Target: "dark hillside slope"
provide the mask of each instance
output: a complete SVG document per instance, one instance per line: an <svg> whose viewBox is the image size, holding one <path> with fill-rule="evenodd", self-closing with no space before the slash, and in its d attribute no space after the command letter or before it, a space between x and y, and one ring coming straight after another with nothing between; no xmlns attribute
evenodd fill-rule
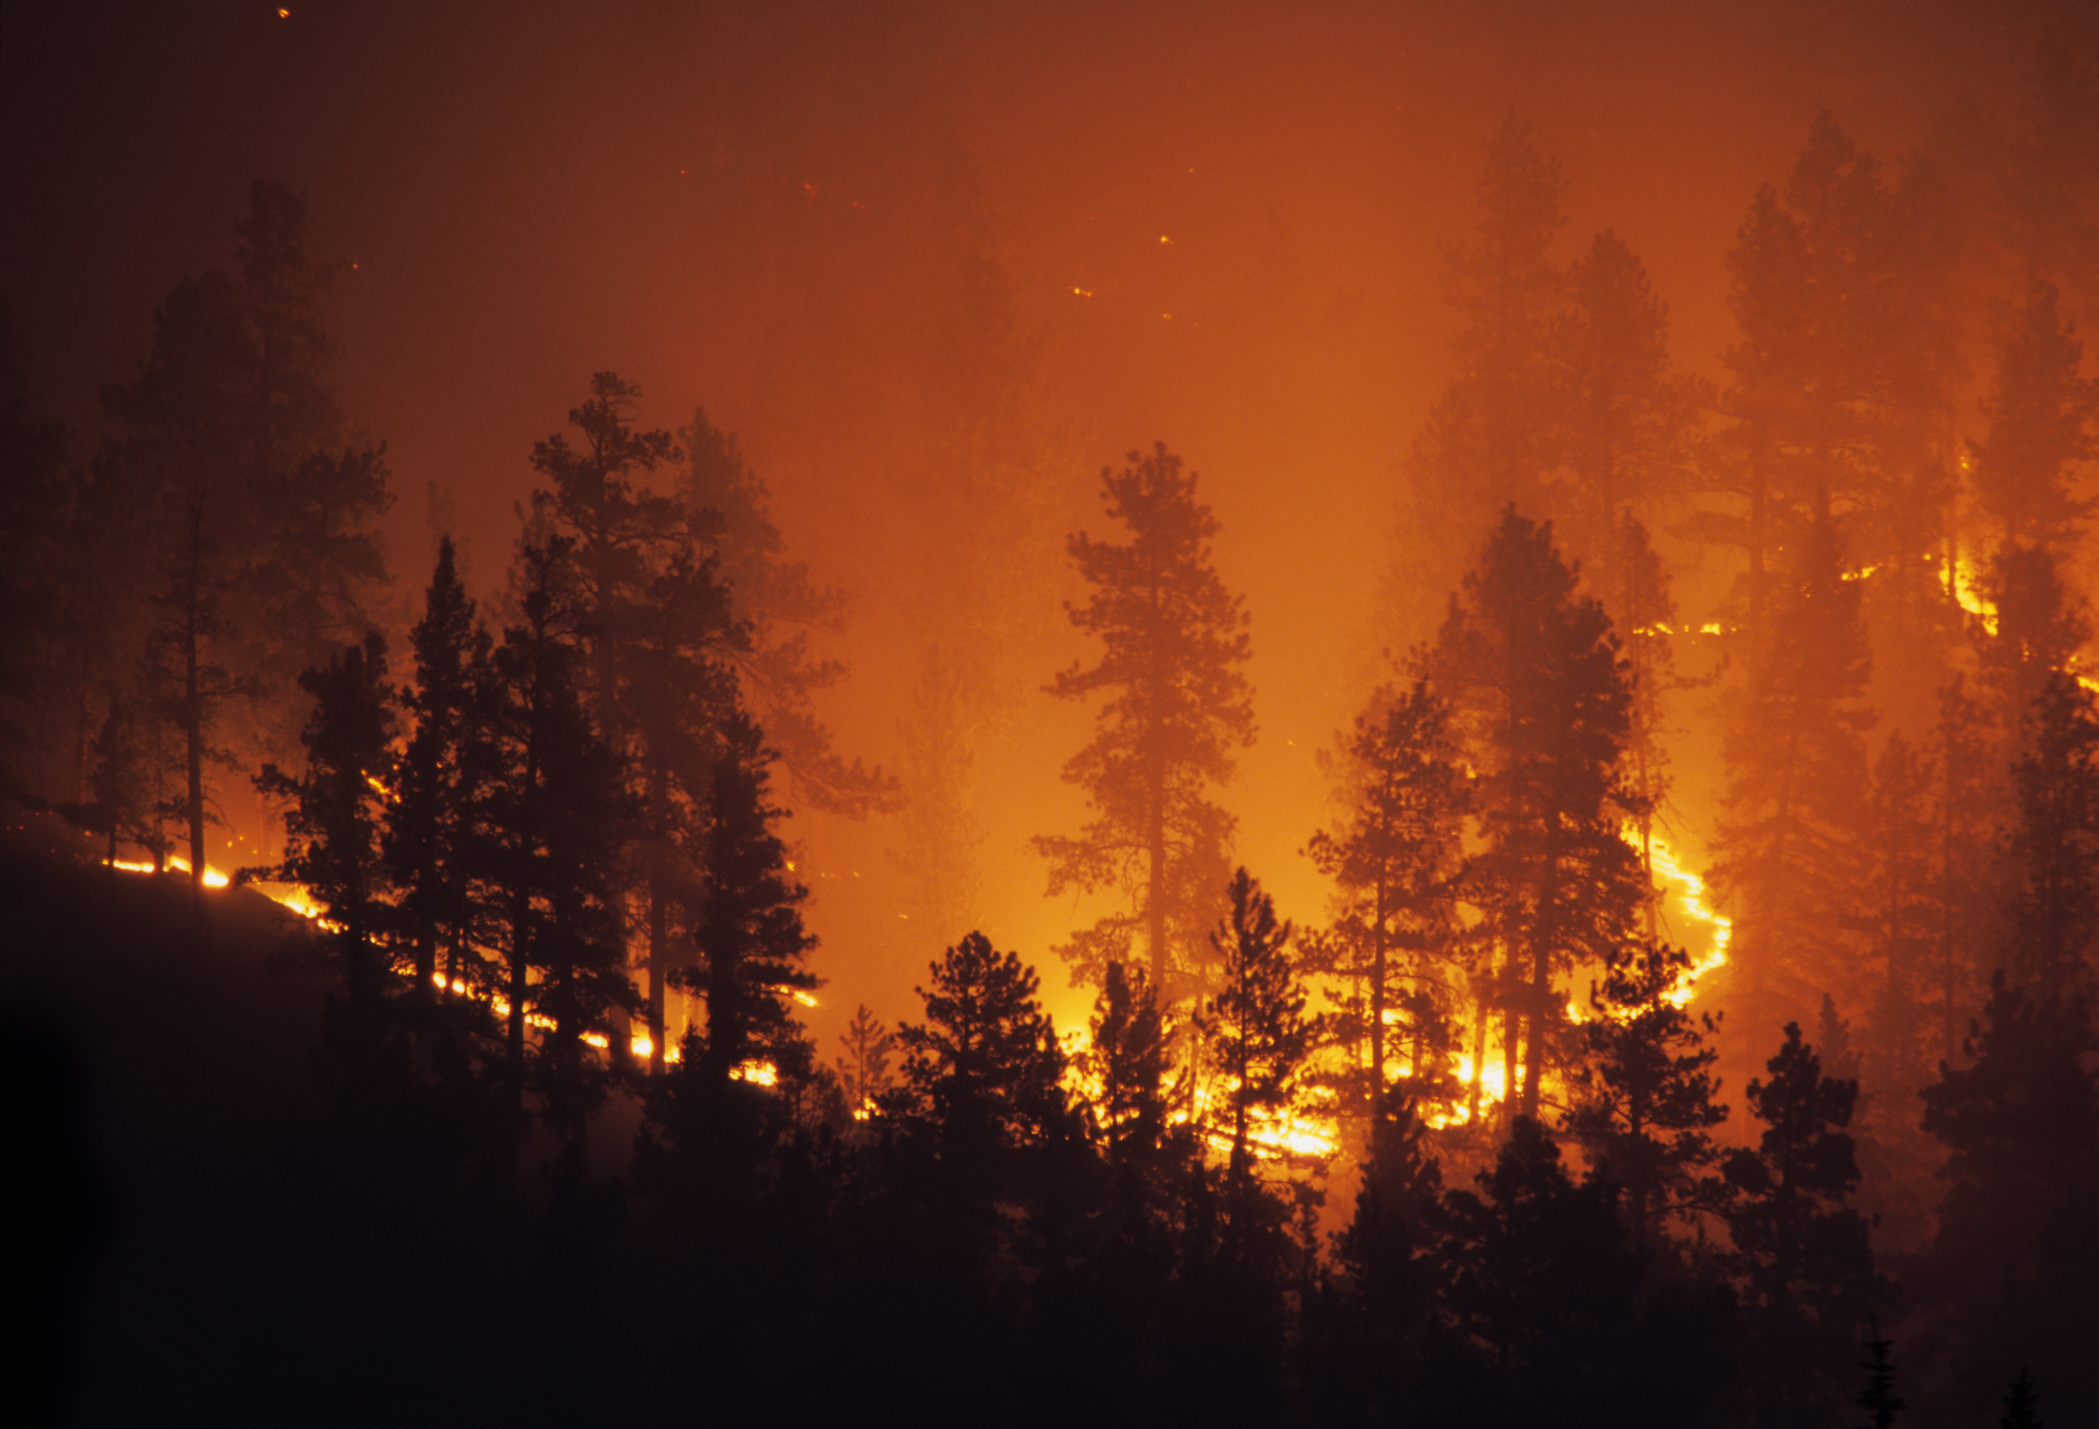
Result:
<svg viewBox="0 0 2099 1429"><path fill-rule="evenodd" d="M13 1118L32 1138L14 1147L37 1209L26 1247L46 1305L30 1314L51 1332L23 1366L32 1404L94 1422L215 1418L264 1388L274 1376L260 1359L283 1334L300 1298L282 1274L292 1258L272 1228L290 1230L299 1208L281 1204L287 1129L308 1116L326 980L321 954L303 921L252 891L209 891L201 922L187 881L84 866L17 821L0 858L0 992Z"/></svg>

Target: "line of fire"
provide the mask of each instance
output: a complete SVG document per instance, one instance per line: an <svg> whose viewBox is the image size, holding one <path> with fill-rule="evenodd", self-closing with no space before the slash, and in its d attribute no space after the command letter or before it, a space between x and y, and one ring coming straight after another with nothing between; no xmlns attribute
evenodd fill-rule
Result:
<svg viewBox="0 0 2099 1429"><path fill-rule="evenodd" d="M26 1422L1699 1426L2099 1425L2099 663L2091 615L2099 454L2099 30L2080 9L2031 0L1997 18L1863 0L1761 16L1494 4L1457 17L1333 0L1292 18L1160 4L1054 25L1037 7L704 5L72 7L8 0L0 251L0 1020L20 1141L19 1410Z"/></svg>

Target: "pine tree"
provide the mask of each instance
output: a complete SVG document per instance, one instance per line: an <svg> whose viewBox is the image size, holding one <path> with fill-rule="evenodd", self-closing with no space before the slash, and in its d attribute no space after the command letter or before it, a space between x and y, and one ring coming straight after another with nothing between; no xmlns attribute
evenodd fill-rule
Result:
<svg viewBox="0 0 2099 1429"><path fill-rule="evenodd" d="M1787 1026L1784 1045L1767 1063L1770 1081L1751 1080L1746 1099L1765 1127L1757 1147L1735 1150L1724 1163L1724 1175L1738 1197L1725 1214L1750 1338L1745 1384L1754 1423L1780 1425L1834 1409L1856 1328L1886 1302L1889 1288L1875 1269L1866 1220L1846 1204L1859 1179L1853 1140L1846 1132L1858 1096L1857 1083L1822 1076L1820 1060L1794 1023Z"/></svg>
<svg viewBox="0 0 2099 1429"><path fill-rule="evenodd" d="M1230 912L1210 935L1218 967L1218 991L1204 1001L1199 1017L1213 1061L1229 1082L1225 1094L1230 1116L1230 1176L1243 1184L1252 1176L1252 1134L1255 1117L1287 1117L1293 1105L1300 1073L1312 1047L1314 1028L1304 1015L1306 995L1289 953L1291 926L1277 921L1272 901L1244 867L1237 870L1228 889Z"/></svg>
<svg viewBox="0 0 2099 1429"><path fill-rule="evenodd" d="M1060 1133L1065 1111L1062 1056L1050 1018L1039 1005L1037 976L1013 952L998 953L983 934L972 932L930 966L930 988L917 989L925 1004L926 1022L901 1024L895 1036L906 1052L901 1083L884 1101L884 1109L927 1130L962 1163L985 1169L1012 1148L1039 1144Z"/></svg>
<svg viewBox="0 0 2099 1429"><path fill-rule="evenodd" d="M1885 569L1897 606L1935 596L1923 558L1942 532L1937 519L1952 495L1934 451L1944 443L1946 374L1955 366L1950 335L1934 306L1944 287L1948 249L1926 177L1914 172L1889 185L1880 168L1826 113L1818 116L1785 187L1760 189L1729 257L1732 307L1742 336L1725 358L1732 378L1724 406L1736 418L1737 486L1750 511L1729 537L1748 553L1747 632L1752 647L1766 634L1771 557L1800 540L1822 496L1858 507L1863 563Z"/></svg>
<svg viewBox="0 0 2099 1429"><path fill-rule="evenodd" d="M1992 553L1982 578L1983 595L1995 618L1970 623L1979 695L1993 747L1990 752L2000 771L2027 756L2033 743L2032 717L2039 708L2042 693L2056 673L2068 671L2092 632L2085 598L2065 578L2059 557L2044 549L2009 544Z"/></svg>
<svg viewBox="0 0 2099 1429"><path fill-rule="evenodd" d="M1099 663L1060 671L1048 690L1062 700L1106 694L1093 740L1065 765L1064 779L1086 791L1093 816L1078 836L1038 836L1033 845L1050 863L1049 892L1124 890L1132 905L1074 936L1060 951L1088 981L1103 979L1107 964L1134 954L1141 939L1150 983L1170 1005L1190 995L1200 933L1208 923L1233 827L1232 817L1209 799L1209 789L1231 777L1233 749L1250 745L1255 731L1248 685L1238 668L1250 657L1246 612L1211 568L1208 543L1219 527L1209 508L1195 499L1196 477L1161 442L1120 473L1103 470L1103 494L1110 516L1128 526L1132 540L1120 546L1077 533L1069 541L1071 556L1093 591L1086 605L1069 607L1073 625L1104 643Z"/></svg>
<svg viewBox="0 0 2099 1429"><path fill-rule="evenodd" d="M1645 1258L1630 1242L1619 1218L1616 1188L1602 1179L1575 1186L1562 1166L1559 1147L1536 1121L1517 1117L1493 1167L1478 1173L1478 1189L1447 1192L1443 1212L1448 1228L1444 1249L1453 1275L1446 1302L1456 1326L1486 1360L1481 1385L1495 1421L1525 1424L1556 1416L1579 1422L1614 1423L1630 1384L1612 1384L1617 1363L1641 1361L1635 1298L1645 1271Z"/></svg>
<svg viewBox="0 0 2099 1429"><path fill-rule="evenodd" d="M165 569L163 586L151 599L161 612L148 634L146 677L155 694L156 713L179 733L183 754L183 784L178 808L186 829L192 885L201 895L207 874L206 828L212 820L207 765L232 763L234 757L214 744L224 704L243 687L213 655L229 630L221 612L223 584L216 571L218 548L203 526L204 497L199 494L189 508L182 538Z"/></svg>
<svg viewBox="0 0 2099 1429"><path fill-rule="evenodd" d="M2095 1037L2088 1000L2022 988L1999 971L1989 1001L1964 1048L1966 1067L1941 1063L1939 1080L1923 1089L1924 1129L1947 1148L1936 1241L1918 1276L1920 1287L1939 1309L1942 1339L1969 1369L1959 1376L1972 1399L1989 1392L1989 1378L2005 1363L2027 1362L2050 1387L2058 1418L2087 1419L2099 1405L2099 1380L2090 1357L2092 1269L2099 1259L2099 1078L2099 1035Z"/></svg>
<svg viewBox="0 0 2099 1429"><path fill-rule="evenodd" d="M2005 1410L1999 1421L1999 1429L2044 1429L2044 1422L2039 1416L2037 1394L2026 1369L2022 1368L2019 1378L2009 1387L2003 1401Z"/></svg>
<svg viewBox="0 0 2099 1429"><path fill-rule="evenodd" d="M533 444L532 468L553 485L534 491L534 510L575 543L573 557L586 614L593 689L592 707L604 737L621 751L627 747L630 722L620 687L631 624L654 578L681 538L685 514L679 502L635 484L637 480L683 457L667 430L636 432L630 423L641 389L610 371L593 374L590 397L568 415L581 437L580 448L559 432Z"/></svg>
<svg viewBox="0 0 2099 1429"><path fill-rule="evenodd" d="M439 945L446 955L440 986L454 990L461 962L467 960L475 916L471 885L473 829L469 826L480 795L474 784L487 765L476 745L486 737L477 697L487 686L492 644L457 576L454 544L444 537L426 596L424 614L411 633L416 679L400 696L415 726L399 764L396 797L388 804L385 849L391 875L400 888L404 931L413 953L417 989L427 989L438 976Z"/></svg>
<svg viewBox="0 0 2099 1429"><path fill-rule="evenodd" d="M631 1005L612 859L627 834L630 811L616 757L598 736L584 709L580 629L585 617L569 563L572 547L563 537L523 551L521 615L493 656L488 704L492 733L479 827L486 831L483 874L500 909L509 1080L520 1103L531 1072L547 1118L571 1155L580 1157L588 1118L604 1094L604 1076L585 1049L585 1035L605 1037L616 1030L611 1014ZM528 1063L528 1010L553 1022Z"/></svg>
<svg viewBox="0 0 2099 1429"><path fill-rule="evenodd" d="M716 771L727 757L726 732L739 716L732 662L749 643L749 629L734 620L729 593L712 558L699 560L680 549L652 579L645 600L631 608L620 693L633 747L629 781L639 812L630 855L641 901L649 982L647 1013L651 1074L661 1074L668 1051L667 994L675 975L689 965L690 943L678 936L677 908L694 905L702 895L701 847L709 835L710 803Z"/></svg>
<svg viewBox="0 0 2099 1429"><path fill-rule="evenodd" d="M775 756L749 718L737 716L723 729L724 751L715 768L708 809L708 825L699 850L699 893L688 913L701 964L680 979L707 1001L704 1037L689 1033L686 1059L718 1093L732 1078L761 1063L785 1087L809 1081L814 1057L793 1010L794 993L814 990L819 981L802 966L815 941L804 929L799 908L808 890L793 879L786 847L772 827L786 812L770 803L770 766Z"/></svg>
<svg viewBox="0 0 2099 1429"><path fill-rule="evenodd" d="M1094 1112L1113 1164L1143 1164L1156 1152L1167 1129L1166 1069L1167 1047L1162 1016L1153 988L1124 962L1110 963L1095 1004L1085 1068L1099 1084Z"/></svg>
<svg viewBox="0 0 2099 1429"><path fill-rule="evenodd" d="M2099 706L2090 690L2072 675L2057 672L2042 689L2031 717L2031 748L2012 770L2018 813L2006 850L2013 873L2008 968L2016 983L2043 997L2091 994L2092 950L2099 935Z"/></svg>
<svg viewBox="0 0 2099 1429"><path fill-rule="evenodd" d="M1871 1429L1890 1429L1900 1412L1909 1406L1894 1390L1895 1375L1892 1357L1893 1341L1879 1336L1877 1326L1867 1344L1868 1358L1858 1366L1867 1371L1867 1383L1856 1401L1871 1416Z"/></svg>
<svg viewBox="0 0 2099 1429"><path fill-rule="evenodd" d="M380 846L385 817L385 789L393 773L394 692L387 682L386 644L375 631L361 645L346 647L324 667L306 672L300 683L316 703L302 735L308 758L305 774L295 778L268 764L257 781L265 792L295 801L286 816L287 851L279 876L304 884L336 925L345 981L354 1003L370 1009L382 997L389 968L383 937L391 931L391 888Z"/></svg>
<svg viewBox="0 0 2099 1429"><path fill-rule="evenodd" d="M1462 552L1465 543L1504 503L1535 507L1544 474L1553 463L1558 392L1550 359L1556 325L1564 311L1565 275L1550 256L1561 223L1561 166L1538 150L1530 122L1512 111L1483 146L1484 170L1476 194L1481 214L1476 234L1446 255L1446 294L1465 324L1452 346L1459 372L1436 403L1407 460L1410 512L1403 536L1412 561L1422 551ZM1430 554L1426 570L1403 572L1403 579L1424 575L1442 589L1458 573Z"/></svg>
<svg viewBox="0 0 2099 1429"><path fill-rule="evenodd" d="M2004 544L2069 551L2093 502L2073 494L2072 481L2099 451L2099 382L2079 377L2082 348L2072 325L2059 314L2057 288L2036 277L2005 341L1997 369L1993 400L1984 408L1990 424L1986 438L1974 451L1976 492L1984 510L2000 526Z"/></svg>
<svg viewBox="0 0 2099 1429"><path fill-rule="evenodd" d="M843 661L811 654L811 637L835 636L845 629L845 593L813 582L806 563L787 559L785 539L772 518L766 483L745 464L734 435L712 427L704 410L697 410L691 425L680 433L690 464L677 491L687 510L698 555L712 557L719 577L732 594L732 620L749 631L748 640L729 651L742 702L769 732L796 802L855 818L896 807L897 783L879 765L869 769L859 758L848 760L832 749L832 734L813 711L813 696L840 683L848 671Z"/></svg>
<svg viewBox="0 0 2099 1429"><path fill-rule="evenodd" d="M1652 1230L1674 1212L1716 1209L1723 1197L1717 1179L1700 1175L1721 1158L1708 1132L1726 1121L1728 1108L1714 1102L1719 1086L1708 1070L1718 1057L1704 1042L1715 1029L1712 1016L1695 1016L1681 1006L1691 959L1681 949L1658 944L1630 944L1612 951L1601 985L1592 985L1590 1001L1595 1016L1581 1025L1588 1057L1578 1076L1576 1098L1566 1126L1587 1152L1591 1165L1626 1191L1635 1239L1646 1244Z"/></svg>
<svg viewBox="0 0 2099 1429"><path fill-rule="evenodd" d="M895 1038L863 1003L839 1039L847 1054L836 1059L835 1066L850 1113L857 1118L872 1114L878 1098L891 1085L890 1056L895 1047Z"/></svg>
<svg viewBox="0 0 2099 1429"><path fill-rule="evenodd" d="M1992 956L1988 944L2000 901L1992 869L2002 803L2002 771L1993 768L1986 705L1971 694L1965 675L1958 675L1940 691L1940 713L1931 755L1938 771L1933 822L1937 879L1934 891L1933 944L1930 978L1935 994L1938 1056L1949 1060L1957 1055L1963 1026L1982 1000L1982 972Z"/></svg>
<svg viewBox="0 0 2099 1429"><path fill-rule="evenodd" d="M1549 350L1560 430L1553 435L1554 454L1567 476L1566 490L1553 490L1550 498L1565 517L1556 524L1572 549L1583 552L1597 589L1614 592L1624 582L1620 570L1621 525L1650 509L1653 501L1680 493L1692 468L1689 438L1701 389L1671 374L1667 343L1667 306L1654 294L1643 264L1614 232L1600 233L1567 274L1567 301L1553 325ZM1609 602L1624 625L1636 625L1613 599Z"/></svg>
<svg viewBox="0 0 2099 1429"><path fill-rule="evenodd" d="M1448 1095L1435 1084L1451 1034L1452 989L1466 952L1459 900L1464 881L1462 838L1470 791L1457 762L1446 706L1419 680L1406 695L1380 689L1337 756L1324 762L1340 781L1346 816L1333 833L1316 831L1305 850L1320 871L1335 880L1340 889L1334 933L1344 953L1343 971L1364 989L1360 1011L1367 1048L1368 1089L1363 1103L1375 1119L1389 1089L1388 1023L1403 1012L1410 1047L1406 1075L1416 1097Z"/></svg>
<svg viewBox="0 0 2099 1429"><path fill-rule="evenodd" d="M332 389L335 348L319 320L318 302L333 273L307 256L309 227L304 196L280 182L256 181L239 223L238 277L216 270L181 282L156 314L152 348L133 381L104 389L103 405L114 434L96 483L122 487L125 498L152 515L145 528L175 535L178 552L205 553L198 578L215 591L219 607L218 660L254 699L260 755L286 755L297 730L272 724L298 674L324 662L344 631L370 625L366 606L387 577L375 523L390 501L383 448L343 441L343 416Z"/></svg>
<svg viewBox="0 0 2099 1429"><path fill-rule="evenodd" d="M1730 775L1716 842L1715 890L1734 902L1736 1013L1748 1032L1811 1008L1827 977L1857 954L1844 918L1866 876L1859 853L1868 784L1863 735L1875 718L1861 700L1870 665L1861 622L1859 583L1845 579L1842 542L1825 508L1818 513L1796 571L1773 612L1770 648L1760 661L1723 745Z"/></svg>
<svg viewBox="0 0 2099 1429"><path fill-rule="evenodd" d="M1629 938L1646 894L1636 852L1620 837L1620 822L1639 808L1624 782L1622 759L1629 728L1630 690L1608 619L1597 601L1576 594L1576 577L1553 546L1551 527L1535 525L1510 509L1496 529L1427 659L1432 685L1458 708L1471 757L1480 771L1476 803L1483 848L1477 863L1488 930L1500 945L1501 965L1493 994L1503 1018L1502 1048L1510 1110L1531 1117L1538 1106L1547 1046L1565 1020L1554 977L1578 963L1600 961Z"/></svg>

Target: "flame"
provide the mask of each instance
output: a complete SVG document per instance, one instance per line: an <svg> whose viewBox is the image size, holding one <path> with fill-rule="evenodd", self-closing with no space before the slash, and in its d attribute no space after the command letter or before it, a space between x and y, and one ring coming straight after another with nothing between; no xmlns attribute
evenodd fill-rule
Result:
<svg viewBox="0 0 2099 1429"><path fill-rule="evenodd" d="M1962 610L1981 624L1986 634L1992 638L1998 636L1999 622L1997 608L1983 593L1980 576L1972 562L1958 559L1950 564L1942 562L1940 568L1943 581ZM2075 661L2068 671L2084 689L2099 695L2099 679L2076 670Z"/></svg>
<svg viewBox="0 0 2099 1429"><path fill-rule="evenodd" d="M1711 945L1707 953L1682 972L1665 996L1672 1005L1681 1008L1692 998L1698 978L1726 964L1732 933L1732 920L1712 910L1706 902L1706 886L1702 878L1682 867L1672 849L1661 838L1651 840L1652 864L1662 883L1676 886L1678 903L1687 918L1710 929ZM1636 835L1629 826L1625 835L1630 843Z"/></svg>
<svg viewBox="0 0 2099 1429"><path fill-rule="evenodd" d="M1941 576L1957 602L1964 611L1981 622L1987 634L1994 638L1998 631L1998 620L1996 608L1982 593L1979 576L1972 563L1966 560L1958 560L1949 564L1941 563Z"/></svg>

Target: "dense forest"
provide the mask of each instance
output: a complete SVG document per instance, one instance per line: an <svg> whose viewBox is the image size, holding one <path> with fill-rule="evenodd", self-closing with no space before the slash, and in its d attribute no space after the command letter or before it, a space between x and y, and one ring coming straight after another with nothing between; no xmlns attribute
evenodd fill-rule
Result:
<svg viewBox="0 0 2099 1429"><path fill-rule="evenodd" d="M389 451L346 411L308 193L259 179L232 228L232 258L166 293L142 358L105 386L93 445L37 406L34 361L0 332L0 745L9 1049L38 1221L27 1280L40 1328L15 1383L29 1419L541 1423L1154 1423L2071 1426L2099 1420L2099 665L2092 664L2088 522L2099 500L2099 388L2080 335L2099 321L2099 51L2048 40L2012 118L1953 114L1918 152L1884 164L1828 113L1746 206L1726 266L1734 338L1717 381L1679 369L1647 266L1612 230L1566 245L1563 168L1515 111L1477 147L1476 227L1445 247L1450 375L1370 516L1390 529L1377 607L1294 838L1327 901L1285 908L1243 858L1233 774L1257 738L1253 607L1215 555L1227 524L1188 454L1150 436L1089 480L1044 426L994 264L976 271L993 334L951 373L921 622L894 768L839 735L849 600L793 549L764 477L695 394L661 427L636 381L600 370L513 453L532 473L495 578L468 579L467 527L432 489L428 562L388 548ZM817 941L797 811L891 828L921 969L910 992L810 1027L851 948ZM982 832L971 763L1000 707L1065 702L1091 734L1035 756L1084 812L1010 850ZM988 867L1029 860L1059 939L972 925ZM1098 506L1042 566L1034 481L1090 486ZM1069 977L1089 1011L1058 1021L1042 983Z"/></svg>

